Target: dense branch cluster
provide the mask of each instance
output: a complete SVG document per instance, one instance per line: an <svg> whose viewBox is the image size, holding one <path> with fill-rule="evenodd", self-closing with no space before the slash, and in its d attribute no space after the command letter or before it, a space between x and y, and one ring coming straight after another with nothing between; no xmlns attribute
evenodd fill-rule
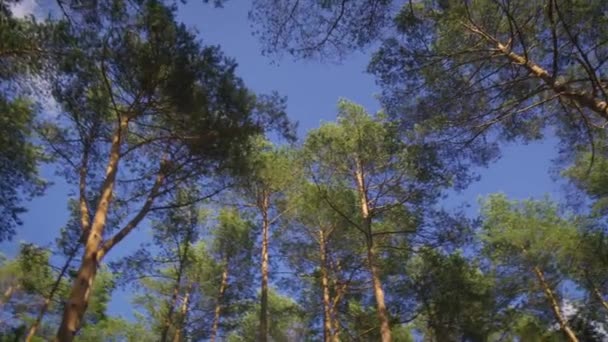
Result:
<svg viewBox="0 0 608 342"><path fill-rule="evenodd" d="M605 73L608 56L608 4L604 1L550 0L408 1L370 0L255 0L249 14L263 53L276 60L286 53L297 58L344 61L350 53L374 49L368 69L380 84L383 109L375 114L344 98L338 101L336 118L308 131L298 142L293 121L286 116L286 99L277 93L255 94L237 75L237 63L215 46L203 46L197 33L178 21L178 4L156 0L55 1L55 13L45 19L15 17L11 12L18 0L0 2L0 241L11 240L22 222L28 198L44 195L47 184L37 169L44 164L72 190L67 205L69 219L62 228L40 227L55 242L43 245L22 241L15 255L0 255L0 340L111 341L439 341L602 341L608 339L608 288L605 217L608 206L608 148L605 132L608 120L608 88ZM547 135L558 137L561 145L558 167L571 201L557 203L548 199L513 200L502 194L489 194L479 201L479 214L445 207L445 200L477 180L476 167L495 160L504 144L540 139ZM109 307L126 296L135 313L128 318L111 315Z"/></svg>

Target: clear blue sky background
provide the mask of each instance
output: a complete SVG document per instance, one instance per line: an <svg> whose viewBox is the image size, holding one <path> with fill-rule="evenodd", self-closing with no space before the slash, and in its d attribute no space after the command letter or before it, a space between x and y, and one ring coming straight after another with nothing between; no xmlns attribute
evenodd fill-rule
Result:
<svg viewBox="0 0 608 342"><path fill-rule="evenodd" d="M225 54L236 59L239 64L237 72L251 89L261 93L268 93L275 90L288 97L288 112L291 118L299 122L299 133L301 137L324 121L335 120L337 100L343 97L364 105L371 112L376 112L380 107L375 95L379 92L372 76L365 73L370 51L352 54L343 64L324 64L316 62L296 61L286 58L274 64L266 57L261 56L259 43L251 34L251 28L247 16L250 4L238 0L228 1L224 8L217 9L193 0L179 8L179 18L190 27L197 29L204 43L221 46ZM470 214L477 214L477 198L496 192L503 192L515 199L543 196L547 194L558 201L561 196L560 186L552 181L549 175L551 160L557 156L554 138L542 142L525 145L510 145L502 151L503 157L488 168L479 171L483 178L462 193L446 199L446 206L453 207L463 203L472 204ZM49 244L57 237L59 227L64 225L68 217L67 202L70 190L62 179L54 176L52 168L46 166L43 170L44 176L55 183L43 197L34 200L27 205L29 211L24 217L24 222L13 242L0 244L0 250L5 254L14 255L20 241L34 242L42 245ZM127 293L119 291L114 297L110 307L110 313L130 317L131 309ZM147 233L145 225L136 233L131 235L113 251L114 256L123 255L137 246Z"/></svg>

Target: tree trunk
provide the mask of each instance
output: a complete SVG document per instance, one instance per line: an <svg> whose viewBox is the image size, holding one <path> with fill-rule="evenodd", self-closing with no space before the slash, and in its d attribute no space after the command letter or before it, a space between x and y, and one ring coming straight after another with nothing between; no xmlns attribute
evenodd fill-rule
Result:
<svg viewBox="0 0 608 342"><path fill-rule="evenodd" d="M349 284L350 280L346 281L342 284L338 284L334 279L334 287L335 293L332 299L331 310L330 315L331 315L333 331L332 342L340 342L340 338L339 340L341 325L340 321L338 317L338 306L342 298L346 294ZM336 268L330 262L330 266L337 274L341 273L341 268L338 263Z"/></svg>
<svg viewBox="0 0 608 342"><path fill-rule="evenodd" d="M84 255L76 278L73 283L69 298L65 306L61 323L56 337L56 341L69 342L73 340L75 335L80 327L82 319L87 308L93 283L98 269L98 263L102 260L98 259L97 253L100 246L103 233L115 183L120 157L120 149L123 133L127 128L128 122L125 118L121 118L119 126L113 134L109 157L104 181L102 185L99 199L99 203L90 228L90 232L86 237L86 241Z"/></svg>
<svg viewBox="0 0 608 342"><path fill-rule="evenodd" d="M337 308L340 301L346 290L346 285L343 285L336 288L335 294L332 299L332 303L330 309L330 313L331 325L333 330L331 338L331 342L339 342L340 330L341 326L338 317L338 312Z"/></svg>
<svg viewBox="0 0 608 342"><path fill-rule="evenodd" d="M167 315L164 322L160 340L162 342L166 342L168 338L169 329L173 324L173 314L178 300L181 282L185 264L184 260L180 258L179 266L176 280L174 285L173 292L171 298L167 303L168 310ZM186 247L184 254L185 256L187 252L187 248Z"/></svg>
<svg viewBox="0 0 608 342"><path fill-rule="evenodd" d="M169 329L173 323L172 321L173 317L173 313L175 310L175 305L177 304L179 293L179 277L177 283L173 289L173 293L170 300L168 301L167 306L168 311L163 324L163 328L161 332L161 336L160 341L162 342L166 342L168 338Z"/></svg>
<svg viewBox="0 0 608 342"><path fill-rule="evenodd" d="M332 325L334 329L331 342L339 342L340 340L339 335L340 337L340 323L337 317L337 312L334 310L332 310L333 315L332 316Z"/></svg>
<svg viewBox="0 0 608 342"><path fill-rule="evenodd" d="M605 309L608 311L608 302L606 302L606 301L597 287L593 287L593 291L596 297L600 302L604 308Z"/></svg>
<svg viewBox="0 0 608 342"><path fill-rule="evenodd" d="M210 342L215 342L219 328L219 324L221 312L221 308L224 294L227 287L228 271L228 267L226 262L222 275L220 287L219 292L217 297L216 306L214 312L214 318L213 322L211 335Z"/></svg>
<svg viewBox="0 0 608 342"><path fill-rule="evenodd" d="M30 328L27 336L25 340L26 342L30 342L36 334L37 330L41 323L55 294L59 288L61 281L65 275L74 257L78 250L75 246L65 263L55 281L51 290L45 299L43 304L39 311L35 321Z"/></svg>
<svg viewBox="0 0 608 342"><path fill-rule="evenodd" d="M183 329L184 324L185 325L188 312L189 299L192 286L190 286L190 287L186 293L185 293L181 308L180 309L180 322L181 323L176 326L176 333L175 331L173 342L179 342L181 339L181 333Z"/></svg>
<svg viewBox="0 0 608 342"><path fill-rule="evenodd" d="M261 273L262 277L261 286L261 302L259 342L268 342L268 271L269 265L268 244L270 224L268 216L269 202L269 196L264 190L262 193L261 205L262 221L262 248Z"/></svg>
<svg viewBox="0 0 608 342"><path fill-rule="evenodd" d="M608 302L606 302L602 294L594 282L589 274L589 272L585 270L584 273L588 288L590 289L593 294L602 305L604 309L608 311Z"/></svg>
<svg viewBox="0 0 608 342"><path fill-rule="evenodd" d="M392 340L388 312L385 303L384 293L378 269L375 263L375 248L373 239L372 222L363 169L360 160L356 160L355 178L360 202L360 210L362 217L362 229L366 232L367 248L367 257L368 265L372 280L374 293L377 307L377 313L380 325L381 342L391 342Z"/></svg>
<svg viewBox="0 0 608 342"><path fill-rule="evenodd" d="M534 272L543 290L556 319L558 322L562 331L571 342L578 342L578 339L570 327L568 322L561 312L559 304L557 299L553 291L547 282L541 269L537 266L534 267Z"/></svg>
<svg viewBox="0 0 608 342"><path fill-rule="evenodd" d="M31 326L25 339L25 342L29 342L32 340L36 333L38 328L41 323L44 316L46 312L47 311L51 301L51 297L46 297L48 298L45 298L42 306L39 312L35 321Z"/></svg>
<svg viewBox="0 0 608 342"><path fill-rule="evenodd" d="M10 285L5 291L0 302L0 307L2 307L5 303L9 301L16 290L18 290L19 286L20 285Z"/></svg>
<svg viewBox="0 0 608 342"><path fill-rule="evenodd" d="M326 258L327 254L326 249L326 243L323 229L319 229L319 237L320 259L321 279L321 283L323 295L323 322L324 330L323 328L324 341L328 342L332 341L333 334L331 312L331 304L327 267L327 262Z"/></svg>
<svg viewBox="0 0 608 342"><path fill-rule="evenodd" d="M375 264L375 252L373 242L368 243L368 262L373 284L374 293L377 305L377 312L380 323L381 342L389 342L392 340L390 327L387 308L386 308L384 296L384 292L382 288L382 284L377 267Z"/></svg>
<svg viewBox="0 0 608 342"><path fill-rule="evenodd" d="M18 285L10 285L5 291L0 299L0 307L1 309L3 305L9 301L14 293L14 292L18 290L20 286ZM0 323L2 323L2 319L0 319Z"/></svg>

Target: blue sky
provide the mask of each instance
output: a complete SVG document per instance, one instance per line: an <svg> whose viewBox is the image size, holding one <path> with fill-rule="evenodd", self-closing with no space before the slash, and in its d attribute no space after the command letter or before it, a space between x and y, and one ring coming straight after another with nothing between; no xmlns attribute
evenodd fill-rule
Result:
<svg viewBox="0 0 608 342"><path fill-rule="evenodd" d="M288 57L276 63L261 55L257 39L251 35L251 28L246 16L250 5L240 1L228 1L224 7L217 9L198 1L191 1L186 5L181 5L178 17L190 27L197 29L203 42L207 44L220 45L227 56L234 57L239 64L237 72L251 89L260 93L268 93L275 90L288 97L288 113L292 119L299 122L299 133L302 137L307 130L317 127L321 122L335 119L337 100L342 97L364 105L371 112L377 111L380 107L375 95L379 92L372 76L364 72L369 58L369 51L351 54L342 64L326 64L308 61L293 61ZM460 194L449 197L446 206L455 206L465 202L471 204L471 215L477 212L477 200L481 196L500 191L515 199L543 196L547 194L558 201L562 195L559 184L554 183L549 175L551 160L557 156L555 140L549 139L542 142L525 145L512 144L503 150L503 157L488 168L479 171L483 178ZM0 251L13 256L20 240L42 244L50 244L57 236L59 227L65 224L68 216L67 201L70 190L63 180L54 176L52 168L45 167L42 174L54 183L43 197L33 200L27 206L29 211L24 217L24 222L13 242L0 244ZM130 307L127 294L120 292L114 296L109 313L129 315ZM146 230L145 225L137 232L128 237L112 253L123 254L138 245Z"/></svg>

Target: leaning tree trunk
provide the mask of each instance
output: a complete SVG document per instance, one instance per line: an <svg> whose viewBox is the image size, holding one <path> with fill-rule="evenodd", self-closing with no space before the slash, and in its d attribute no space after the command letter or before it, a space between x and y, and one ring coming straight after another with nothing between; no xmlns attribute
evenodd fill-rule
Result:
<svg viewBox="0 0 608 342"><path fill-rule="evenodd" d="M332 341L333 334L331 314L331 304L327 266L327 260L326 241L323 229L319 229L320 266L321 272L321 282L323 297L323 322L324 330L323 328L324 341L328 342Z"/></svg>
<svg viewBox="0 0 608 342"><path fill-rule="evenodd" d="M219 292L217 297L216 306L214 312L214 319L213 321L210 342L215 342L217 335L219 327L219 323L221 314L221 309L223 298L225 292L227 287L228 271L228 266L226 261L222 275L221 282Z"/></svg>
<svg viewBox="0 0 608 342"><path fill-rule="evenodd" d="M604 308L604 309L608 311L608 304L601 293L597 287L593 287L593 292L596 297L600 302Z"/></svg>
<svg viewBox="0 0 608 342"><path fill-rule="evenodd" d="M35 321L30 328L27 336L25 340L26 342L30 342L36 334L37 330L41 323L45 315L52 300L56 293L59 288L61 281L65 275L75 255L79 248L74 248L70 253L69 257L64 264L51 289L51 290L44 300L42 307L40 309Z"/></svg>
<svg viewBox="0 0 608 342"><path fill-rule="evenodd" d="M177 304L180 288L185 267L185 258L187 254L187 244L183 254L184 258L180 257L179 267L178 268L172 295L170 300L167 303L168 308L168 312L164 322L160 340L162 342L166 342L168 338L169 329L173 323L173 314L175 310L175 307Z"/></svg>
<svg viewBox="0 0 608 342"><path fill-rule="evenodd" d="M115 183L120 157L120 149L123 132L127 130L128 120L122 118L119 126L113 134L107 167L104 181L102 185L99 199L99 203L92 222L89 233L86 238L84 254L81 264L76 277L73 283L69 298L65 306L61 323L56 338L57 341L66 342L72 341L79 328L90 298L92 287L98 268L100 260L97 253L100 249L104 229Z"/></svg>
<svg viewBox="0 0 608 342"><path fill-rule="evenodd" d="M536 265L533 270L543 290L556 319L558 322L562 331L571 342L577 342L579 341L575 334L571 328L567 320L563 315L560 308L557 298L554 292L550 286L547 282L541 269Z"/></svg>
<svg viewBox="0 0 608 342"><path fill-rule="evenodd" d="M3 294L2 298L0 300L0 308L6 303L10 300L15 291L17 291L19 287L19 285L10 285L5 291Z"/></svg>
<svg viewBox="0 0 608 342"><path fill-rule="evenodd" d="M192 284L185 294L184 297L181 308L180 309L180 324L177 325L173 340L173 342L177 342L181 341L182 337L182 333L183 327L186 323L187 319L189 304L190 293L192 289Z"/></svg>
<svg viewBox="0 0 608 342"><path fill-rule="evenodd" d="M260 321L259 342L268 342L268 334L269 330L268 325L268 277L269 259L268 250L270 222L268 217L269 201L269 195L263 190L260 206L262 217L262 247L261 274L262 278L261 285L261 302Z"/></svg>
<svg viewBox="0 0 608 342"><path fill-rule="evenodd" d="M360 203L360 211L362 218L362 229L366 232L367 252L367 260L373 286L377 309L377 313L380 325L381 342L391 342L392 340L388 312L385 302L384 293L380 276L379 271L376 265L376 254L372 231L372 221L363 170L361 163L358 159L356 163L355 177Z"/></svg>
<svg viewBox="0 0 608 342"><path fill-rule="evenodd" d="M584 271L584 273L588 288L590 289L593 294L603 307L604 309L608 311L608 303L604 298L604 297L597 286L596 286L594 282L591 278L588 271Z"/></svg>
<svg viewBox="0 0 608 342"><path fill-rule="evenodd" d="M163 323L163 327L161 333L160 342L166 342L168 338L168 335L171 325L173 325L173 314L175 310L175 305L177 304L179 293L179 278L177 283L174 287L172 295L170 299L167 303L167 309L168 311Z"/></svg>

